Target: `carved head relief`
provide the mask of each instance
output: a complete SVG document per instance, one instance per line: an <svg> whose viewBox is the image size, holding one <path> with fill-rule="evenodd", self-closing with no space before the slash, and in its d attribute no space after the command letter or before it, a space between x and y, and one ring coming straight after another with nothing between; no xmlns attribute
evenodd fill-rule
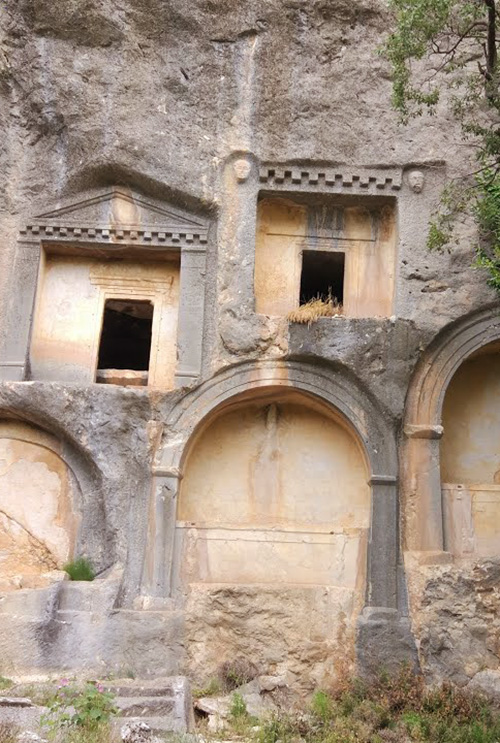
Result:
<svg viewBox="0 0 500 743"><path fill-rule="evenodd" d="M234 162L233 167L236 178L238 182L245 182L250 174L251 168L251 163L247 160L243 159L239 159Z"/></svg>
<svg viewBox="0 0 500 743"><path fill-rule="evenodd" d="M408 176L408 182L412 190L416 193L421 193L424 187L425 180L425 176L423 172L419 170L411 170Z"/></svg>

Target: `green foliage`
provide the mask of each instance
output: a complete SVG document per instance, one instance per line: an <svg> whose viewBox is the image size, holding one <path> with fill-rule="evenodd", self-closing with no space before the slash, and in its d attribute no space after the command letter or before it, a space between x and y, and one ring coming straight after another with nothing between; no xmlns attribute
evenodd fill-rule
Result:
<svg viewBox="0 0 500 743"><path fill-rule="evenodd" d="M310 715L274 715L261 723L257 738L259 743L291 743L300 739L306 743L425 743L498 743L500 739L500 717L484 700L448 684L431 689L427 688L422 677L414 674L409 668L402 668L397 675L382 674L372 683L355 680L346 681L344 687L330 694L320 690L313 695Z"/></svg>
<svg viewBox="0 0 500 743"><path fill-rule="evenodd" d="M263 720L259 728L258 735L258 743L278 743L279 740L282 743L289 743L289 741L296 740L299 734L297 721L292 716L273 714L270 718Z"/></svg>
<svg viewBox="0 0 500 743"><path fill-rule="evenodd" d="M489 271L488 283L500 293L500 67L498 63L499 11L493 0L389 0L394 20L393 30L381 51L391 64L393 76L393 104L405 124L412 117L434 113L441 99L461 127L465 140L475 147L478 165L476 170L464 179L452 182L443 193L440 209L430 223L427 244L430 249L439 250L451 247L456 220L467 213L475 218L480 235L476 250L477 258L475 265Z"/></svg>
<svg viewBox="0 0 500 743"><path fill-rule="evenodd" d="M94 731L108 722L111 716L115 714L117 710L114 705L114 696L103 688L98 682L87 682L82 686L71 684L66 680L62 680L58 689L48 707L49 711L42 721L55 736L60 728L80 728L86 731Z"/></svg>
<svg viewBox="0 0 500 743"><path fill-rule="evenodd" d="M13 685L13 681L10 679L1 675L0 676L0 690L3 690L9 688Z"/></svg>
<svg viewBox="0 0 500 743"><path fill-rule="evenodd" d="M230 713L231 718L235 719L243 717L248 715L248 712L245 700L243 698L240 693L234 692L231 698Z"/></svg>
<svg viewBox="0 0 500 743"><path fill-rule="evenodd" d="M321 690L317 690L314 694L311 701L311 708L312 712L321 722L325 723L330 720L333 714L333 707L331 698L327 693Z"/></svg>
<svg viewBox="0 0 500 743"><path fill-rule="evenodd" d="M95 577L95 572L91 563L86 557L80 557L65 564L63 568L64 570L72 581L93 581Z"/></svg>

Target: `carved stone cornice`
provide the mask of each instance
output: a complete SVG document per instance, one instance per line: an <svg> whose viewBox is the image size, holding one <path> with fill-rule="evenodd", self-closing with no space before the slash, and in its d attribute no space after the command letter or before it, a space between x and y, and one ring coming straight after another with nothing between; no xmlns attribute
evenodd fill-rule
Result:
<svg viewBox="0 0 500 743"><path fill-rule="evenodd" d="M87 198L70 202L32 218L20 232L22 241L64 243L92 248L95 244L104 245L111 250L137 246L153 249L178 248L204 252L208 237L208 221L201 217L177 211L162 202L146 198L127 189L113 187L94 193Z"/></svg>
<svg viewBox="0 0 500 743"><path fill-rule="evenodd" d="M259 178L260 184L274 190L298 191L302 190L348 194L388 194L401 190L403 170L400 166L374 167L359 167L342 165L336 166L327 166L275 163L263 163L259 170Z"/></svg>

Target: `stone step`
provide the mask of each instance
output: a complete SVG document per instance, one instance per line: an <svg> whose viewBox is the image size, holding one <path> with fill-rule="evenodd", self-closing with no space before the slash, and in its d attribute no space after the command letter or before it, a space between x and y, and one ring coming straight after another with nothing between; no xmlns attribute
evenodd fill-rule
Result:
<svg viewBox="0 0 500 743"><path fill-rule="evenodd" d="M175 683L141 682L143 681L134 684L128 683L120 683L106 684L105 689L112 693L117 697L167 697L171 698L177 695Z"/></svg>
<svg viewBox="0 0 500 743"><path fill-rule="evenodd" d="M153 697L133 697L119 697L115 698L115 704L119 711L120 716L125 717L141 717L149 715L156 716L161 716L163 715L170 716L175 707L175 698Z"/></svg>
<svg viewBox="0 0 500 743"><path fill-rule="evenodd" d="M184 677L176 677L149 679L145 680L141 679L118 679L106 685L106 689L115 695L115 703L119 711L114 724L118 726L126 721L144 721L156 730L175 732L189 732L193 727L194 722L192 701L189 681Z"/></svg>

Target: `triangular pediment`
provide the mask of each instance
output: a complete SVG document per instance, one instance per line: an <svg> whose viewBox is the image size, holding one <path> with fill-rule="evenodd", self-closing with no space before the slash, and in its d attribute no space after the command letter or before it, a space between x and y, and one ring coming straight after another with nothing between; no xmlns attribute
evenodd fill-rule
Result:
<svg viewBox="0 0 500 743"><path fill-rule="evenodd" d="M179 232L204 232L207 228L207 222L201 217L193 215L172 207L168 203L148 198L123 187L111 187L105 190L91 194L85 198L59 205L55 208L37 215L32 219L31 223L73 227L133 228L141 231L162 228Z"/></svg>

